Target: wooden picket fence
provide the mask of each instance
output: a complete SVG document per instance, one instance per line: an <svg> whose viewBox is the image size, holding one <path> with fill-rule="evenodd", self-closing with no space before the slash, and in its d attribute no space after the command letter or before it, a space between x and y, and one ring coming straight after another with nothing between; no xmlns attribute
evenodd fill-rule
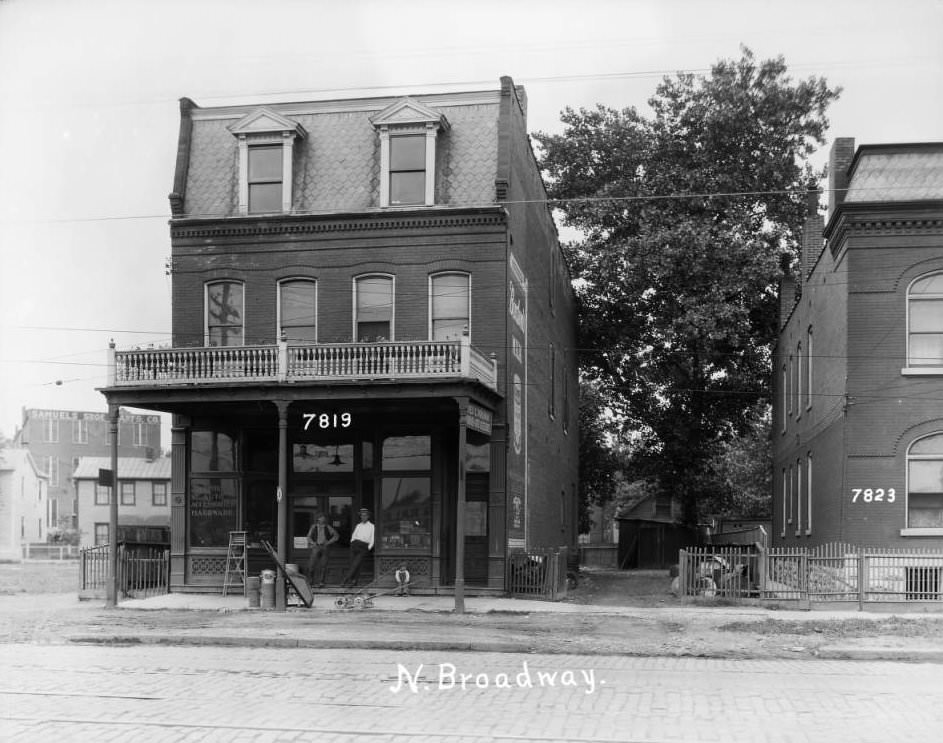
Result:
<svg viewBox="0 0 943 743"><path fill-rule="evenodd" d="M679 554L679 593L684 596L693 596L791 600L811 602L855 602L861 607L868 603L887 602L943 602L943 551L927 549L862 547L843 543L832 543L814 548L764 548L760 545L722 547L708 546L681 550Z"/></svg>
<svg viewBox="0 0 943 743"><path fill-rule="evenodd" d="M565 598L567 591L567 560L568 550L565 548L541 550L509 554L507 564L507 579L508 593L515 596L556 600Z"/></svg>

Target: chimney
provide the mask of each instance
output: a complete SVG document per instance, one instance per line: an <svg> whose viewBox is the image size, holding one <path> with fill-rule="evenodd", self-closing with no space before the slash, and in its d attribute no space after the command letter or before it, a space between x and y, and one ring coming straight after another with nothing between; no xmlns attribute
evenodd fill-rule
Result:
<svg viewBox="0 0 943 743"><path fill-rule="evenodd" d="M784 327L789 316L795 304L796 298L796 285L795 280L791 273L787 272L780 281L780 320L779 324L780 330Z"/></svg>
<svg viewBox="0 0 943 743"><path fill-rule="evenodd" d="M828 185L829 189L828 210L829 219L833 216L838 206L844 201L849 182L849 169L854 156L855 146L855 138L837 138L832 145L829 156L828 173Z"/></svg>
<svg viewBox="0 0 943 743"><path fill-rule="evenodd" d="M802 233L801 269L803 279L807 281L816 262L823 248L824 217L819 211L819 203L821 192L816 189L810 189L807 193L807 213Z"/></svg>

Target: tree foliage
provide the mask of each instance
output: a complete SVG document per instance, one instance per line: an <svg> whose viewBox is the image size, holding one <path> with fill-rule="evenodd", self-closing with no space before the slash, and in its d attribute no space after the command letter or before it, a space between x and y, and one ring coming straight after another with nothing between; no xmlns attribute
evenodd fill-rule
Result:
<svg viewBox="0 0 943 743"><path fill-rule="evenodd" d="M634 109L565 109L563 135L536 134L550 191L566 223L579 229L586 238L567 249L577 281L580 316L581 371L600 386L609 405L639 437L629 477L655 477L660 486L681 497L687 522L696 521L698 501L708 497L709 462L730 434L745 431L752 407L768 394L770 345L776 331L777 283L794 255L806 203L805 190L820 179L808 161L827 129L826 108L840 94L820 78L792 81L782 58L759 62L744 48L740 60L717 62L707 77L684 74L664 79L649 102L652 114L646 118Z"/></svg>
<svg viewBox="0 0 943 743"><path fill-rule="evenodd" d="M604 410L605 400L592 384L582 383L580 387L579 406L579 533L587 533L591 528L590 519L591 506L604 504L611 499L614 487L614 477L622 464L611 436L611 426L606 423Z"/></svg>
<svg viewBox="0 0 943 743"><path fill-rule="evenodd" d="M715 494L702 516L738 517L743 518L770 518L772 495L772 459L770 435L771 413L768 404L760 403L749 415L749 420L743 432L734 434L722 443L718 452L708 464L714 482Z"/></svg>

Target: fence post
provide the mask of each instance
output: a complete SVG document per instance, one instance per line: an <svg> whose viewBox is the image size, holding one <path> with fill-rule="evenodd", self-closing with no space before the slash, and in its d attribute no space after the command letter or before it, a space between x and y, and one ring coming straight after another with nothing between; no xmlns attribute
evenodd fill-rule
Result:
<svg viewBox="0 0 943 743"><path fill-rule="evenodd" d="M687 554L686 550L679 550L679 595L683 597L687 595Z"/></svg>
<svg viewBox="0 0 943 743"><path fill-rule="evenodd" d="M864 607L866 584L866 577L865 573L866 569L866 559L864 549L860 547L858 557L858 595L859 611L863 611Z"/></svg>
<svg viewBox="0 0 943 743"><path fill-rule="evenodd" d="M758 591L760 599L764 599L766 592L768 569L769 552L767 548L764 544L759 544L759 557L757 562L758 566Z"/></svg>

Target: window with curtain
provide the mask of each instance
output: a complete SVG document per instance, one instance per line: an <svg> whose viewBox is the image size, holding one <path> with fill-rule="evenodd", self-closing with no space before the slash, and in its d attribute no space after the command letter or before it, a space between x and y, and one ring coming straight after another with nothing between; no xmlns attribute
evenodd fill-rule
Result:
<svg viewBox="0 0 943 743"><path fill-rule="evenodd" d="M206 342L208 346L243 346L244 338L243 286L241 282L221 281L208 284L206 288Z"/></svg>
<svg viewBox="0 0 943 743"><path fill-rule="evenodd" d="M355 280L355 300L356 314L355 318L356 338L357 342L373 342L393 339L393 278L388 276L366 276Z"/></svg>
<svg viewBox="0 0 943 743"><path fill-rule="evenodd" d="M914 367L927 366L937 367L943 365L943 273L936 273L918 279L912 283L908 291L908 366Z"/></svg>
<svg viewBox="0 0 943 743"><path fill-rule="evenodd" d="M916 440L911 446L908 452L908 479L907 524L909 528L943 528L943 432Z"/></svg>
<svg viewBox="0 0 943 743"><path fill-rule="evenodd" d="M283 280L279 285L279 327L285 334L289 343L315 343L317 339L317 306L316 281L304 279Z"/></svg>
<svg viewBox="0 0 943 743"><path fill-rule="evenodd" d="M470 275L461 273L445 273L431 276L431 309L431 340L455 340L461 338L466 328L470 331Z"/></svg>

